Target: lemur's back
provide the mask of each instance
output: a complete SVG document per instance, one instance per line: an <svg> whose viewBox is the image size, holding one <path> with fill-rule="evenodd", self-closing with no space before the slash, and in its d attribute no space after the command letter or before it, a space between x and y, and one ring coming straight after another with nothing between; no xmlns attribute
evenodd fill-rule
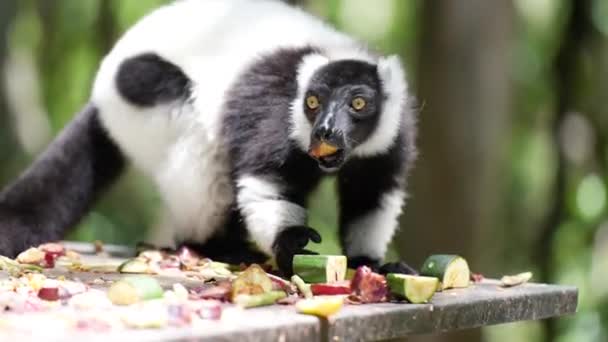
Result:
<svg viewBox="0 0 608 342"><path fill-rule="evenodd" d="M135 164L156 181L172 216L178 235L203 241L217 227L223 224L222 219L234 200L227 162L225 145L220 132L225 95L239 75L259 57L269 54L281 48L311 46L319 47L339 55L342 48L352 51L355 41L329 27L318 19L302 11L273 0L184 0L158 9L141 20L122 37L102 63L95 83L92 100L99 109L102 120L111 135ZM179 67L187 79L190 90L189 101L182 100L144 108L135 106L119 94L116 85L116 76L125 60L143 54L153 54Z"/></svg>

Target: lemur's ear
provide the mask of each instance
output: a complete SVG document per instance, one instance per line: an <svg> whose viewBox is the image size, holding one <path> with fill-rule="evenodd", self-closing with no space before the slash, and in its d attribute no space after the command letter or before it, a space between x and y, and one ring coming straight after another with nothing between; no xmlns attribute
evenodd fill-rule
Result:
<svg viewBox="0 0 608 342"><path fill-rule="evenodd" d="M383 85L383 87L388 96L399 96L399 94L405 97L407 92L407 85L405 79L405 73L401 61L397 55L391 55L387 57L381 57L378 63L378 73Z"/></svg>

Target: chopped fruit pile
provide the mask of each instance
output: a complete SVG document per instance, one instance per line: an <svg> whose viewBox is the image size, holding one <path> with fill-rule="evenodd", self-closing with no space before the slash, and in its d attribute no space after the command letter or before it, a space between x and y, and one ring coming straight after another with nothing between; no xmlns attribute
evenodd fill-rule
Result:
<svg viewBox="0 0 608 342"><path fill-rule="evenodd" d="M71 329L102 331L131 328L146 329L170 326L193 326L202 321L221 319L223 310L238 308L249 308L275 304L295 304L296 312L330 318L346 304L361 304L394 301L404 301L416 304L429 303L436 291L469 286L470 280L481 283L483 276L471 273L465 259L455 255L432 255L423 264L420 276L397 274L380 275L364 265L354 270L347 269L347 257L338 255L296 255L293 260L293 275L289 281L273 274L265 265L235 266L213 261L200 256L184 247L174 253L156 250L145 250L136 257L125 261L111 261L105 264L87 264L84 257L56 243L49 243L24 251L14 260L0 256L0 268L11 276L0 281L0 305L6 313L2 327L18 326L9 322L23 313L43 313L51 311L58 313ZM515 286L526 282L532 277L530 272L502 278L502 286ZM78 275L75 270L97 278L86 282L76 279L65 279ZM56 267L65 269L63 275L51 277L45 269ZM170 286L158 280L171 276Z"/></svg>

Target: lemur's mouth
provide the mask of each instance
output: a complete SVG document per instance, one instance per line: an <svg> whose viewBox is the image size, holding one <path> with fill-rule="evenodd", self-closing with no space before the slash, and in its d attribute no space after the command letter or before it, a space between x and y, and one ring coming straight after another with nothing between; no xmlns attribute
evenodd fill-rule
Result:
<svg viewBox="0 0 608 342"><path fill-rule="evenodd" d="M337 146L331 143L324 141L319 141L310 148L308 152L310 156L318 161L320 167L325 171L335 171L341 166L344 161L345 153L344 149Z"/></svg>
<svg viewBox="0 0 608 342"><path fill-rule="evenodd" d="M318 162L322 169L329 171L333 171L339 168L343 164L344 160L345 153L343 149L339 149L333 154L318 158Z"/></svg>

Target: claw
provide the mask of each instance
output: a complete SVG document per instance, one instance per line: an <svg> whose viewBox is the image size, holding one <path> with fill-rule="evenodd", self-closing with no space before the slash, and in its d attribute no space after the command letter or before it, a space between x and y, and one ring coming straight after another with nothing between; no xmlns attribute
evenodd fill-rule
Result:
<svg viewBox="0 0 608 342"><path fill-rule="evenodd" d="M418 275L418 273L415 269L403 262L390 262L392 263L387 263L383 265L378 269L381 274L396 273L414 275Z"/></svg>
<svg viewBox="0 0 608 342"><path fill-rule="evenodd" d="M293 226L285 229L278 235L273 245L273 249L275 254L275 258L278 266L282 273L286 276L290 276L292 273L292 266L293 256L296 254L317 254L314 252L303 249L308 243L310 241L317 243L321 242L321 237L317 231L312 228L304 226Z"/></svg>

